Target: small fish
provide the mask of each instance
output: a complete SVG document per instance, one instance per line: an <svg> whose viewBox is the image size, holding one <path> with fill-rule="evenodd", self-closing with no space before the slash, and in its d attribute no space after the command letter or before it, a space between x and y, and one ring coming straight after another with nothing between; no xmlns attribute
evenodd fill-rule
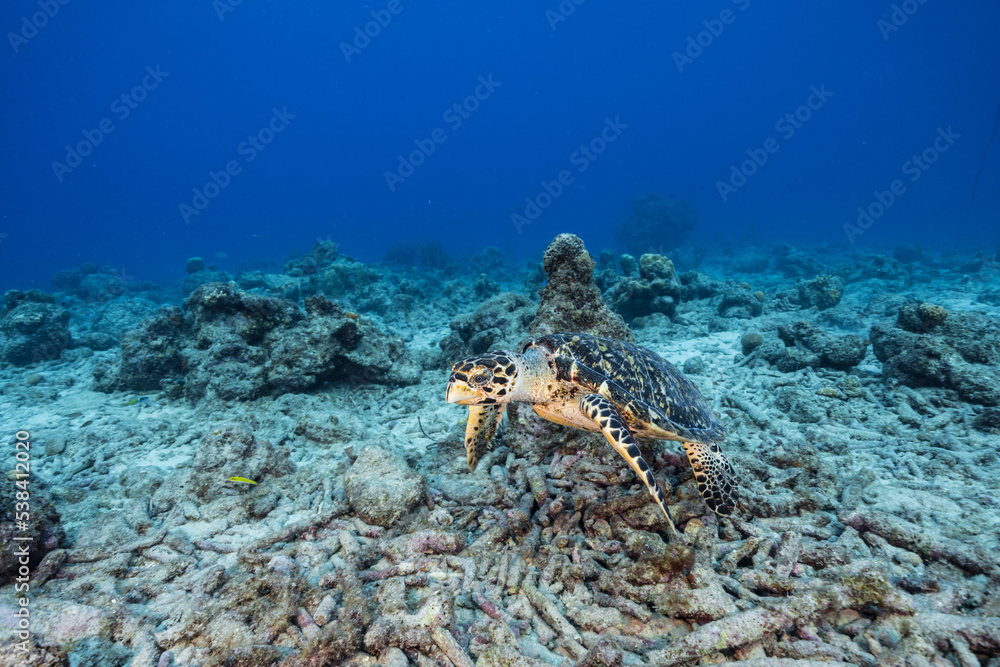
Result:
<svg viewBox="0 0 1000 667"><path fill-rule="evenodd" d="M218 252L214 254L216 258L223 259L228 257L228 253L222 252Z"/></svg>
<svg viewBox="0 0 1000 667"><path fill-rule="evenodd" d="M76 418L77 418L83 415L83 413L81 412L74 412L66 415L64 416L71 419Z"/></svg>
<svg viewBox="0 0 1000 667"><path fill-rule="evenodd" d="M88 420L81 425L81 427L85 427L91 425L93 422L93 420Z"/></svg>
<svg viewBox="0 0 1000 667"><path fill-rule="evenodd" d="M147 396L141 396L134 398L127 402L125 405L126 406L136 405L148 401L149 397Z"/></svg>
<svg viewBox="0 0 1000 667"><path fill-rule="evenodd" d="M801 351L809 353L813 353L813 350L810 349L801 338L795 337L793 340L795 347Z"/></svg>
<svg viewBox="0 0 1000 667"><path fill-rule="evenodd" d="M229 478L228 477L228 481L243 483L245 483L253 485L257 485L257 482L243 477L233 476Z"/></svg>

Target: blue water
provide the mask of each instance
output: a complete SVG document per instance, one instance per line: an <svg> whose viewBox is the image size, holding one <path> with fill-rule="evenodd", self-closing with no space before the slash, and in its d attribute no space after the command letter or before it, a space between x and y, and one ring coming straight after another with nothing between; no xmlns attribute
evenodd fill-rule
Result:
<svg viewBox="0 0 1000 667"><path fill-rule="evenodd" d="M737 240L848 243L844 227L899 179L892 203L853 243L863 249L915 242L939 248L995 248L1000 236L1000 140L988 154L964 234L957 235L1000 103L1000 6L995 2L878 2L850 4L715 0L697 3L570 2L498 3L396 1L283 3L261 0L144 4L9 0L0 10L4 156L0 178L0 287L46 286L54 271L92 261L116 267L141 280L178 280L188 256L201 255L226 270L249 261L277 261L329 237L358 259L377 262L391 242L438 239L454 252L509 246L519 257L537 256L554 234L572 230L594 250L614 246L613 227L630 213L632 199L654 192L691 201L700 214L695 241ZM442 140L402 182L387 183L386 173L432 135ZM519 233L512 221L544 187L559 195ZM732 169L753 156L768 158L734 191L719 192ZM204 202L194 194L212 180L226 185ZM935 161L924 170L907 162L927 149ZM101 140L79 163L66 147L88 150L88 137ZM601 153L577 153L603 133L614 141L592 144ZM346 48L367 24L376 35ZM461 120L447 110L464 102L470 109ZM795 112L804 122L775 124ZM205 207L185 216L181 204Z"/></svg>

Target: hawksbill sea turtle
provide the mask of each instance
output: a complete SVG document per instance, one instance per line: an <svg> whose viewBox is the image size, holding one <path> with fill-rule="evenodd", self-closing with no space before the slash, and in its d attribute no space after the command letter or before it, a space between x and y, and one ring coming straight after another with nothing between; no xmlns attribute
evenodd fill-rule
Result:
<svg viewBox="0 0 1000 667"><path fill-rule="evenodd" d="M582 333L563 333L534 338L522 345L520 352L496 351L469 357L453 365L445 401L470 406L465 438L469 468L474 471L478 461L489 448L509 402L527 402L544 420L588 431L601 432L645 484L666 517L672 532L677 532L668 514L661 489L634 439L641 438L681 441L693 469L698 488L709 509L720 515L732 514L738 501L735 472L717 444L726 437L726 429L697 388L677 368L652 351L631 343Z"/></svg>

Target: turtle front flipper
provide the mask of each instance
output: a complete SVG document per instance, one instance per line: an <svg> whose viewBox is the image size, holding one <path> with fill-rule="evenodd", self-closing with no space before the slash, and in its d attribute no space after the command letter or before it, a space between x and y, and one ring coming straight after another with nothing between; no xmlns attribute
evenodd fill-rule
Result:
<svg viewBox="0 0 1000 667"><path fill-rule="evenodd" d="M645 484L666 518L671 533L675 536L679 535L666 509L663 494L648 464L643 458L637 445L615 405L608 399L598 394L586 394L580 400L580 408L587 417L595 422L615 450L625 459L636 474Z"/></svg>
<svg viewBox="0 0 1000 667"><path fill-rule="evenodd" d="M738 502L738 497L735 472L717 444L707 444L691 442L683 442L684 449L692 466L699 491L710 509L718 515L730 515L735 509Z"/></svg>
<svg viewBox="0 0 1000 667"><path fill-rule="evenodd" d="M469 414L465 436L465 443L467 451L467 458L470 470L474 472L479 461L492 447L492 439L496 433L506 409L506 404L474 404L469 406Z"/></svg>

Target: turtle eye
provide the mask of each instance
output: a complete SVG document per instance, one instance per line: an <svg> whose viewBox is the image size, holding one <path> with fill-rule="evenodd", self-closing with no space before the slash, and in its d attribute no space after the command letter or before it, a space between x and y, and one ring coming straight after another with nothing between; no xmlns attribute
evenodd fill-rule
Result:
<svg viewBox="0 0 1000 667"><path fill-rule="evenodd" d="M487 369L480 369L472 374L470 377L470 383L476 385L484 385L492 379L492 372Z"/></svg>

